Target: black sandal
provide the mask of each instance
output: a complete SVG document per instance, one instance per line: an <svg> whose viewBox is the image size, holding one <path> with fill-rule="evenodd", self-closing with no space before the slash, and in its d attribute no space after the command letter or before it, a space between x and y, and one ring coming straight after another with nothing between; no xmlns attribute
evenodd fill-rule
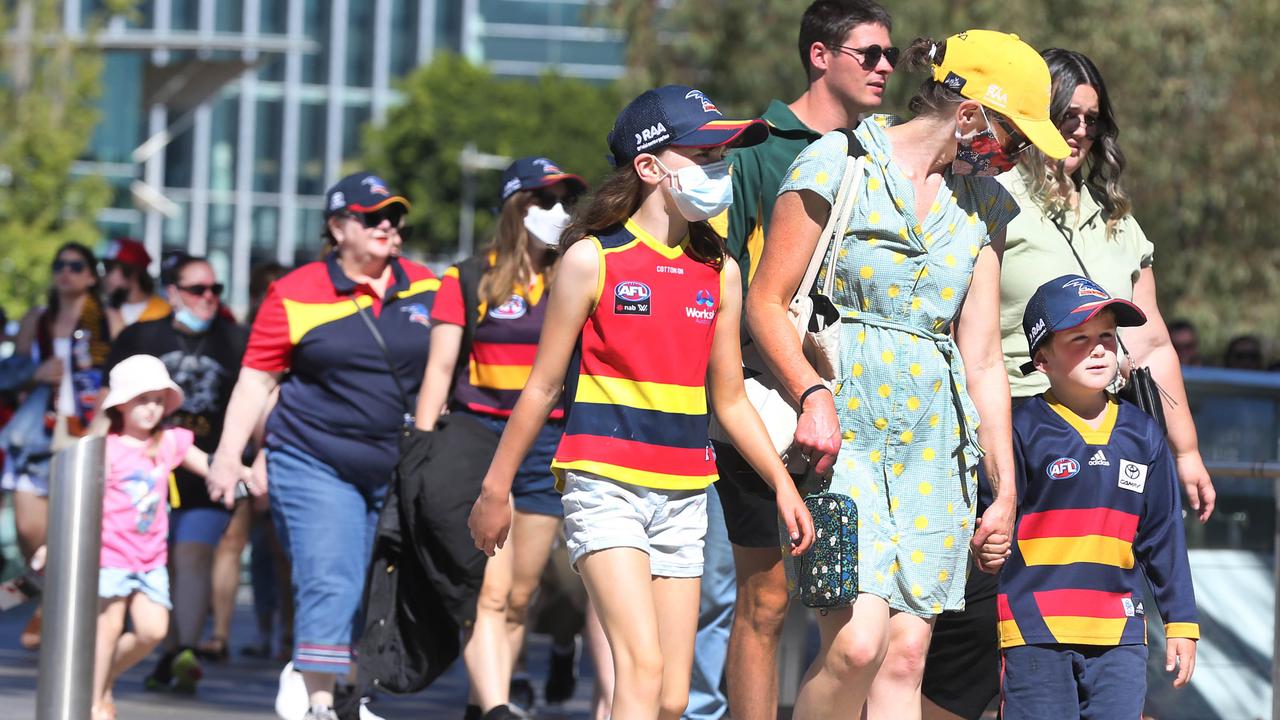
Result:
<svg viewBox="0 0 1280 720"><path fill-rule="evenodd" d="M195 653L198 658L205 661L217 663L222 663L226 662L229 656L228 644L226 638L213 636L208 644L202 644L195 648Z"/></svg>

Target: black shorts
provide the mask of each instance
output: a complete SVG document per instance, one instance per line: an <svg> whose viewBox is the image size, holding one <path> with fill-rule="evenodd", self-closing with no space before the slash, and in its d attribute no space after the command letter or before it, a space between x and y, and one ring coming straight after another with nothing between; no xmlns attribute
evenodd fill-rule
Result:
<svg viewBox="0 0 1280 720"><path fill-rule="evenodd" d="M923 695L938 706L961 717L977 720L999 693L999 653L997 627L997 576L982 572L971 562L966 588L966 609L961 612L944 612L936 620L927 658L922 687Z"/></svg>
<svg viewBox="0 0 1280 720"><path fill-rule="evenodd" d="M733 545L749 548L780 548L780 539L778 529L778 514L774 492L732 445L717 442L713 442L720 479L716 486L724 513L728 538Z"/></svg>

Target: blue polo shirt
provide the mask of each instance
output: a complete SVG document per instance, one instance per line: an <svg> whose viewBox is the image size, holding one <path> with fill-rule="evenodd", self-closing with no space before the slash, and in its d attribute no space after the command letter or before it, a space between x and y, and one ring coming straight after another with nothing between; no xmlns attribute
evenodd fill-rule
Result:
<svg viewBox="0 0 1280 720"><path fill-rule="evenodd" d="M427 267L400 258L391 261L392 278L382 298L367 284L357 284L345 275L333 256L303 266L272 284L256 318L242 366L268 372L285 374L278 402L267 423L268 447L293 446L331 465L343 479L363 484L378 485L388 481L397 458L397 442L405 405L384 355L364 322L356 315L357 304L371 314L390 351L399 380L414 405L428 355L430 312L440 282Z"/></svg>

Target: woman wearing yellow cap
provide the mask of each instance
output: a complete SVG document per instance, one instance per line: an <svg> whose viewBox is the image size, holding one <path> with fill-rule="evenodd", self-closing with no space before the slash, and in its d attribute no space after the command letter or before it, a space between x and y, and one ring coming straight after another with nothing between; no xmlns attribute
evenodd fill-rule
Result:
<svg viewBox="0 0 1280 720"><path fill-rule="evenodd" d="M999 278L1005 226L1019 211L1013 198L991 177L1014 167L1020 152L1034 145L1050 157L1065 158L1069 150L1049 117L1050 75L1042 58L1014 35L973 29L938 43L920 38L903 54L902 67L931 73L910 105L914 119L891 128L882 116L863 122L853 134L868 154L855 206L836 253L833 301L842 315L838 376L830 393L804 355L785 312L815 249L844 173L848 142L841 132L827 135L796 159L781 188L764 254L747 300L748 325L763 354L802 408L794 446L823 475L831 472L830 491L851 496L858 509L858 595L852 605L820 616L821 651L806 675L796 706L795 718L849 716L866 702L869 719L920 717L920 681L934 618L945 610L962 609L970 539L988 571L999 567L1007 550L1015 506L1008 385L1000 349ZM981 460L998 496L979 521L975 520L976 470Z"/></svg>

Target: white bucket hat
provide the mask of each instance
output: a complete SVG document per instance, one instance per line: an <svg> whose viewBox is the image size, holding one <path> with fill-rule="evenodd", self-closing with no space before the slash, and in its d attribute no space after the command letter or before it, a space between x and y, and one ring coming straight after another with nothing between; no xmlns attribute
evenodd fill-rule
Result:
<svg viewBox="0 0 1280 720"><path fill-rule="evenodd" d="M109 392L102 406L104 410L122 405L144 393L156 391L166 391L165 415L169 415L181 407L184 398L183 391L172 381L162 360L150 355L140 354L131 356L117 364L111 371L109 377Z"/></svg>

